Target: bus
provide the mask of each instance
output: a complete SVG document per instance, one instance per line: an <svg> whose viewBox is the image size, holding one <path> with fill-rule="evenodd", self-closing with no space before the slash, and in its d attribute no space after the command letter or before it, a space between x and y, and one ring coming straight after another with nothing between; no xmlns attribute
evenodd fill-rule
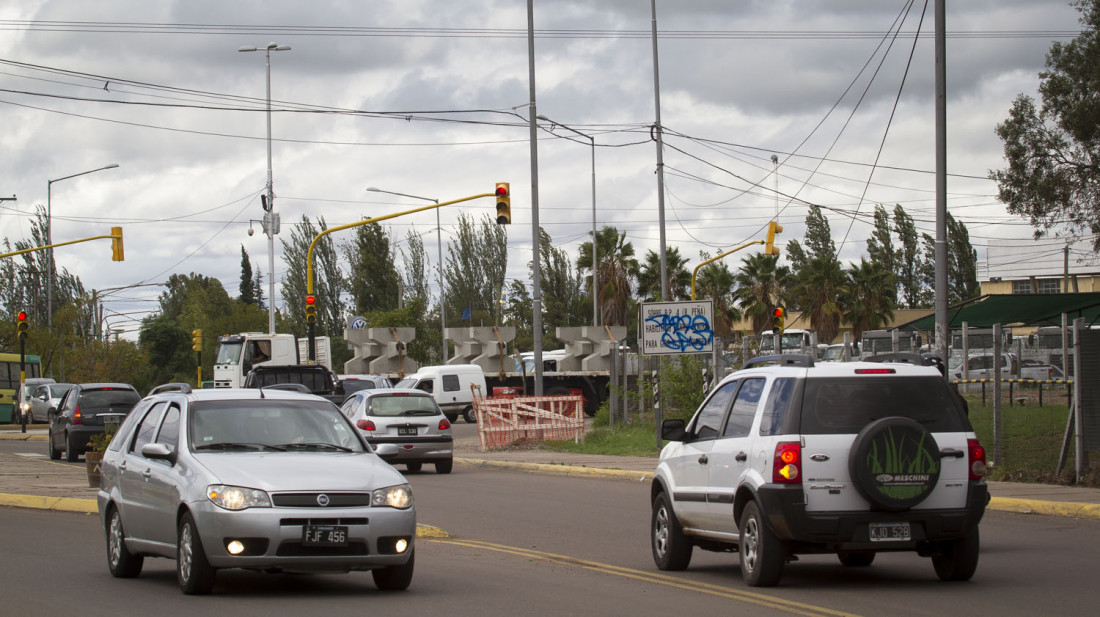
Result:
<svg viewBox="0 0 1100 617"><path fill-rule="evenodd" d="M20 353L0 353L0 423L12 423L14 416L13 411L16 392L21 382ZM41 362L39 357L35 355L24 355L25 377L30 378L41 377Z"/></svg>

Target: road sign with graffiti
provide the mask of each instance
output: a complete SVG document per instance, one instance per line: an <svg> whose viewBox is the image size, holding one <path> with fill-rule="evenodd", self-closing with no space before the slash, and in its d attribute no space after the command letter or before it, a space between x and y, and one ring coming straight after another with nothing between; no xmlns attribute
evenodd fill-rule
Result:
<svg viewBox="0 0 1100 617"><path fill-rule="evenodd" d="M714 344L713 325L713 300L704 301L664 302L642 303L640 308L641 340L641 354L646 355L668 355L712 353Z"/></svg>

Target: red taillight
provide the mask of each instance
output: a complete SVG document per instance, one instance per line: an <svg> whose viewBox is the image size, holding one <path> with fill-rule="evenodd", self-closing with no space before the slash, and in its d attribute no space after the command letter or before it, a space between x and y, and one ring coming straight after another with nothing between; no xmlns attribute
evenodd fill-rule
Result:
<svg viewBox="0 0 1100 617"><path fill-rule="evenodd" d="M74 406L73 414L72 419L72 424L83 424L82 414L81 413L78 406Z"/></svg>
<svg viewBox="0 0 1100 617"><path fill-rule="evenodd" d="M376 427L372 420L368 419L361 419L356 422L356 425L359 429L367 431L372 431L376 430Z"/></svg>
<svg viewBox="0 0 1100 617"><path fill-rule="evenodd" d="M773 464L773 482L785 484L801 483L801 446L799 442L781 442L776 445Z"/></svg>
<svg viewBox="0 0 1100 617"><path fill-rule="evenodd" d="M440 420L438 427L438 430L447 430L451 428L450 422L445 418Z"/></svg>
<svg viewBox="0 0 1100 617"><path fill-rule="evenodd" d="M981 480L986 471L986 452L977 439L968 439L969 480Z"/></svg>

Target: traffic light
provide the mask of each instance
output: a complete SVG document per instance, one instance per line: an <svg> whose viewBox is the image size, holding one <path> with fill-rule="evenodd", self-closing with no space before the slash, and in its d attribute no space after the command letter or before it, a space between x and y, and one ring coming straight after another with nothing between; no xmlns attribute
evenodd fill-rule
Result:
<svg viewBox="0 0 1100 617"><path fill-rule="evenodd" d="M316 324L316 305L315 307L316 300L313 295L307 295L305 300L306 304L306 324Z"/></svg>
<svg viewBox="0 0 1100 617"><path fill-rule="evenodd" d="M112 236L112 261L124 261L124 254L122 228L120 227L112 227L111 238Z"/></svg>
<svg viewBox="0 0 1100 617"><path fill-rule="evenodd" d="M511 220L510 201L510 194L509 183L504 182L496 183L496 190L495 188L497 217L496 222L501 225L510 224Z"/></svg>
<svg viewBox="0 0 1100 617"><path fill-rule="evenodd" d="M780 252L778 248L774 246L775 234L783 232L783 227L773 220L769 222L767 235L766 246L764 252L767 255L779 255Z"/></svg>
<svg viewBox="0 0 1100 617"><path fill-rule="evenodd" d="M777 307L773 309L773 331L778 334L784 329L785 323L785 309L782 307Z"/></svg>
<svg viewBox="0 0 1100 617"><path fill-rule="evenodd" d="M192 347L193 351L200 352L202 351L202 329L194 329L192 332Z"/></svg>
<svg viewBox="0 0 1100 617"><path fill-rule="evenodd" d="M17 312L17 331L19 339L26 339L28 335L29 325L27 321L27 312L22 310Z"/></svg>

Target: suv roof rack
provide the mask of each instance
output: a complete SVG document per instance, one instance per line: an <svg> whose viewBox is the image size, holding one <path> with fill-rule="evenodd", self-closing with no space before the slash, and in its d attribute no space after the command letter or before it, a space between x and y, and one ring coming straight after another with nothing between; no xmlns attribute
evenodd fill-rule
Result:
<svg viewBox="0 0 1100 617"><path fill-rule="evenodd" d="M812 367L814 366L814 361L812 356L803 354L779 354L775 355L758 356L751 359L745 363L741 368L744 369L770 365Z"/></svg>
<svg viewBox="0 0 1100 617"><path fill-rule="evenodd" d="M173 382L160 385L155 387L149 392L149 396L166 392L177 391L186 394L192 392L192 388L188 383L178 382Z"/></svg>

